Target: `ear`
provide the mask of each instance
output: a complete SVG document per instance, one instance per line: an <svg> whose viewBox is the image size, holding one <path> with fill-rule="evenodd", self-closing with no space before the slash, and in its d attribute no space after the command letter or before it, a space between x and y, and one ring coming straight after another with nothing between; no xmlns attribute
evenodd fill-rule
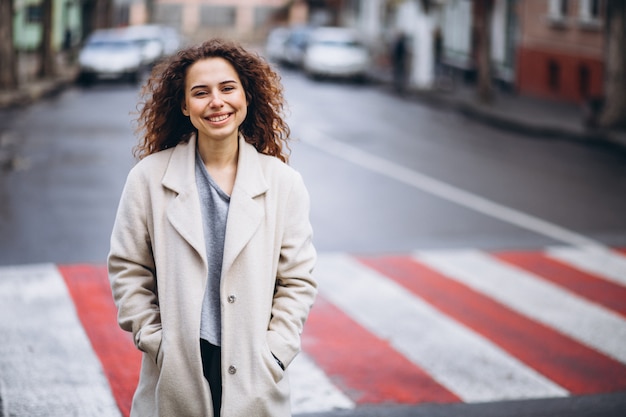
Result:
<svg viewBox="0 0 626 417"><path fill-rule="evenodd" d="M184 115L188 117L189 117L189 112L187 108L186 103L183 101L181 105L181 110Z"/></svg>

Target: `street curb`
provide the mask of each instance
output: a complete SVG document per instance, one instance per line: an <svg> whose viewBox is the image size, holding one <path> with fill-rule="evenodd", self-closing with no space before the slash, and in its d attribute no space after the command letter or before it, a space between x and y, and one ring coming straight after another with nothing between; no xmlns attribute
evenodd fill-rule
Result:
<svg viewBox="0 0 626 417"><path fill-rule="evenodd" d="M27 87L21 87L12 91L6 91L0 92L0 110L15 108L20 108L28 106L41 99L54 96L65 90L69 86L75 82L76 76L73 72L68 74L51 79L34 81L29 83Z"/></svg>
<svg viewBox="0 0 626 417"><path fill-rule="evenodd" d="M412 99L430 106L456 112L487 125L504 130L535 137L567 140L590 144L604 144L618 147L626 151L626 131L622 132L609 131L604 129L585 128L581 125L579 129L542 123L532 122L513 117L506 116L494 111L479 103L473 103L466 99L458 99L445 92L407 91L402 96L408 99ZM382 85L388 84L383 81Z"/></svg>
<svg viewBox="0 0 626 417"><path fill-rule="evenodd" d="M369 81L373 84L381 86L389 90L391 94L395 94L406 99L412 99L432 107L456 112L487 125L504 130L522 134L533 137L567 140L589 144L600 144L617 147L626 152L626 131L614 131L596 128L585 128L582 124L577 129L574 124L570 128L563 126L557 126L550 124L534 122L504 115L490 109L486 106L468 99L454 97L454 90L436 89L431 91L409 90L399 94L393 90L393 81L387 72L373 67L368 74Z"/></svg>
<svg viewBox="0 0 626 417"><path fill-rule="evenodd" d="M626 150L626 132L621 137L616 133L600 129L586 129L582 127L578 130L573 128L569 129L562 127L557 127L549 124L531 123L510 117L506 117L488 110L480 108L480 106L461 101L455 105L456 110L460 113L491 126L536 137L540 137L552 139L561 139L589 143L603 143L620 147Z"/></svg>

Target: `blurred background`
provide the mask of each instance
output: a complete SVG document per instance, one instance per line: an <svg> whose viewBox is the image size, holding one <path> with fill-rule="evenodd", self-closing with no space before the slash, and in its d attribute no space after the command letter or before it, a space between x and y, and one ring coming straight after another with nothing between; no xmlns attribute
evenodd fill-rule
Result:
<svg viewBox="0 0 626 417"><path fill-rule="evenodd" d="M281 76L287 101L286 114L292 135L290 164L302 174L311 196L311 215L319 257L316 274L321 290L303 335L303 352L291 367L295 416L565 416L623 417L626 413L626 67L626 0L0 0L0 335L0 416L127 416L137 376L137 352L130 338L116 324L105 265L117 204L128 170L136 163L131 151L137 140L134 121L141 88L154 65L183 47L216 36L235 39L267 58Z"/></svg>
<svg viewBox="0 0 626 417"><path fill-rule="evenodd" d="M320 26L332 26L352 29L368 52L371 67L384 70L396 68L396 74L408 88L427 90L450 87L453 79L474 83L483 101L489 101L495 88L526 95L536 96L581 104L586 107L587 123L611 126L624 123L624 97L616 92L624 90L623 6L620 1L602 0L291 0L144 0L3 0L0 18L0 89L11 89L32 79L51 76L62 70L59 66L76 64L82 48L96 39L102 29L153 25L134 32L134 42L144 42L141 62L150 64L159 56L170 53L181 43L194 43L212 36L231 37L253 45L268 44L270 57L300 67L311 29Z"/></svg>

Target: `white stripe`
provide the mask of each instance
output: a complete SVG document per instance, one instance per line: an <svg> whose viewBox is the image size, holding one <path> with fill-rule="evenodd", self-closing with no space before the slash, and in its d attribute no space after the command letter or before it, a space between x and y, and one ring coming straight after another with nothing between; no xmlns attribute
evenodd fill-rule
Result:
<svg viewBox="0 0 626 417"><path fill-rule="evenodd" d="M447 317L422 300L409 294L407 290L345 255L327 255L320 256L316 269L316 275L321 293L368 330L383 339L388 340L395 349L465 401L489 401L519 398L566 396L567 391L545 378L493 344L486 339Z"/></svg>
<svg viewBox="0 0 626 417"><path fill-rule="evenodd" d="M314 128L307 128L303 136L304 142L334 156L355 164L436 196L481 213L562 242L575 246L588 246L605 247L601 243L569 230L555 224L492 201L421 173L396 164L389 161L333 139Z"/></svg>
<svg viewBox="0 0 626 417"><path fill-rule="evenodd" d="M313 361L304 353L300 353L296 358L289 366L289 374L291 386L291 405L293 414L326 412L335 410L346 409L353 409L356 405L347 397L332 383L321 369L317 367Z"/></svg>
<svg viewBox="0 0 626 417"><path fill-rule="evenodd" d="M511 308L535 320L545 324L626 364L626 321L615 313L601 306L588 301L532 274L480 252L469 251L443 251L421 252L415 254L417 259L449 277L465 284L497 300Z"/></svg>
<svg viewBox="0 0 626 417"><path fill-rule="evenodd" d="M2 401L8 415L64 417L74 415L99 417L103 416L120 417L119 412L100 364L80 323L64 282L57 269L51 263L19 267L0 267L0 332L3 340L0 344L0 374L4 382L2 389Z"/></svg>
<svg viewBox="0 0 626 417"><path fill-rule="evenodd" d="M626 286L626 257L612 250L600 250L596 248L549 248L546 252L548 256L566 263L592 274L598 275L621 285Z"/></svg>

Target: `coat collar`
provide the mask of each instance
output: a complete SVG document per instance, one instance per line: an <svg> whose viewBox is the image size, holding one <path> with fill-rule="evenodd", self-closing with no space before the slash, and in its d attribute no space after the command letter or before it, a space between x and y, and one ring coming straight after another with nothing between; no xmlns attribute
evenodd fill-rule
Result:
<svg viewBox="0 0 626 417"><path fill-rule="evenodd" d="M260 225L265 215L265 208L259 197L265 194L269 188L263 171L261 167L261 156L255 148L244 140L243 136L239 137L239 149L237 173L230 204L227 223L223 262L223 277L227 274L239 254L250 240Z"/></svg>
<svg viewBox="0 0 626 417"><path fill-rule="evenodd" d="M256 199L269 189L261 165L260 156L256 149L240 136L237 174L231 198L227 223L223 265L223 271L227 271L258 228L265 214L264 208ZM188 142L179 144L174 148L162 180L163 186L178 194L170 204L167 210L168 219L181 236L196 250L206 264L206 254L199 198L195 180L195 166L196 138L194 134Z"/></svg>

